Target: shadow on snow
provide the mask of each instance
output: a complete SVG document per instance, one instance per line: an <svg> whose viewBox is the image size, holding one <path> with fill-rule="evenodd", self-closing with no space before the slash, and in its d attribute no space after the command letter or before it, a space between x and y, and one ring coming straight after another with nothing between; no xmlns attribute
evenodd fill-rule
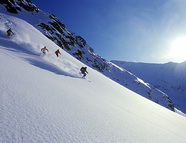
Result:
<svg viewBox="0 0 186 143"><path fill-rule="evenodd" d="M35 58L28 58L22 57L27 61L30 63L30 64L42 69L55 73L55 74L67 76L75 78L80 78L76 75L73 75L69 73L64 71L53 64L43 60L44 59L39 58L41 54L41 53L34 52L32 47L32 45L26 43L22 43L18 44L6 38L4 38L0 37L0 49L3 49L8 51L17 53L24 54L31 56L35 56ZM7 54L9 56L13 58L11 55ZM32 49L32 50L28 50L31 49ZM25 48L26 47L28 48Z"/></svg>

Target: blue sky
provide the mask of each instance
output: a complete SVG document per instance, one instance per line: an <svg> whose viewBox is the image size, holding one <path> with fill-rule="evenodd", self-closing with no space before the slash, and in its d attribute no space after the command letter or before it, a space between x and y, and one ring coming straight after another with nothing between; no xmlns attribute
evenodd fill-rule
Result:
<svg viewBox="0 0 186 143"><path fill-rule="evenodd" d="M83 37L87 42L95 51L98 54L108 60L117 60L141 62L154 63L163 63L171 61L174 62L181 62L186 61L186 43L178 43L179 39L186 39L186 0L101 0L97 1L93 0L54 0L50 1L40 0L32 0L33 3L45 12L55 14L60 21L65 24L67 29ZM183 45L180 49L177 45Z"/></svg>

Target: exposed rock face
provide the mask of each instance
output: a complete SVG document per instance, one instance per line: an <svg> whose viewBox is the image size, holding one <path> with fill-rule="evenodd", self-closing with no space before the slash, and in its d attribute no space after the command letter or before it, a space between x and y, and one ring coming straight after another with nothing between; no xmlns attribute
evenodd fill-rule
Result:
<svg viewBox="0 0 186 143"><path fill-rule="evenodd" d="M33 4L32 3L30 0L1 0L0 3L1 4L2 4L6 7L7 11L9 11L11 13L18 13L18 11L22 11L20 7L21 7L27 11L31 11L31 12L35 11L37 12L39 11L37 7Z"/></svg>
<svg viewBox="0 0 186 143"><path fill-rule="evenodd" d="M49 15L50 20L46 23L41 23L38 25L42 30L45 35L63 49L65 50L78 59L95 68L101 72L103 72L106 66L107 61L101 57L97 55L94 51L86 42L81 36L76 35L76 34L69 31L65 28L65 25L60 22L59 19L56 18L54 14L50 14L52 15Z"/></svg>

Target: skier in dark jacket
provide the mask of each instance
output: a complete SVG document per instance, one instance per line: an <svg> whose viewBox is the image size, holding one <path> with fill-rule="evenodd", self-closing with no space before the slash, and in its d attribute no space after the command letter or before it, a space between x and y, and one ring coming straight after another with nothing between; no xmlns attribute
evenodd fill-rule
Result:
<svg viewBox="0 0 186 143"><path fill-rule="evenodd" d="M82 67L80 70L83 75L82 79L83 78L85 78L87 72L88 75L87 68L88 67Z"/></svg>
<svg viewBox="0 0 186 143"><path fill-rule="evenodd" d="M10 27L7 31L7 37L8 37L12 34L14 34L11 29Z"/></svg>

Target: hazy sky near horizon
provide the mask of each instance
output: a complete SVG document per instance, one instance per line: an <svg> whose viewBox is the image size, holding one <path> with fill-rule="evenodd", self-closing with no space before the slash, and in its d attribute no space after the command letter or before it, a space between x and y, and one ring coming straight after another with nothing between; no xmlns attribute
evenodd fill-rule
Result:
<svg viewBox="0 0 186 143"><path fill-rule="evenodd" d="M186 0L101 0L97 1L93 0L54 0L50 1L40 0L31 0L38 8L48 13L53 13L64 25L65 23L67 29L81 36L86 40L88 45L93 48L96 53L108 60L117 60L141 62L154 63L163 63L171 61L174 62L181 62L186 61Z"/></svg>

